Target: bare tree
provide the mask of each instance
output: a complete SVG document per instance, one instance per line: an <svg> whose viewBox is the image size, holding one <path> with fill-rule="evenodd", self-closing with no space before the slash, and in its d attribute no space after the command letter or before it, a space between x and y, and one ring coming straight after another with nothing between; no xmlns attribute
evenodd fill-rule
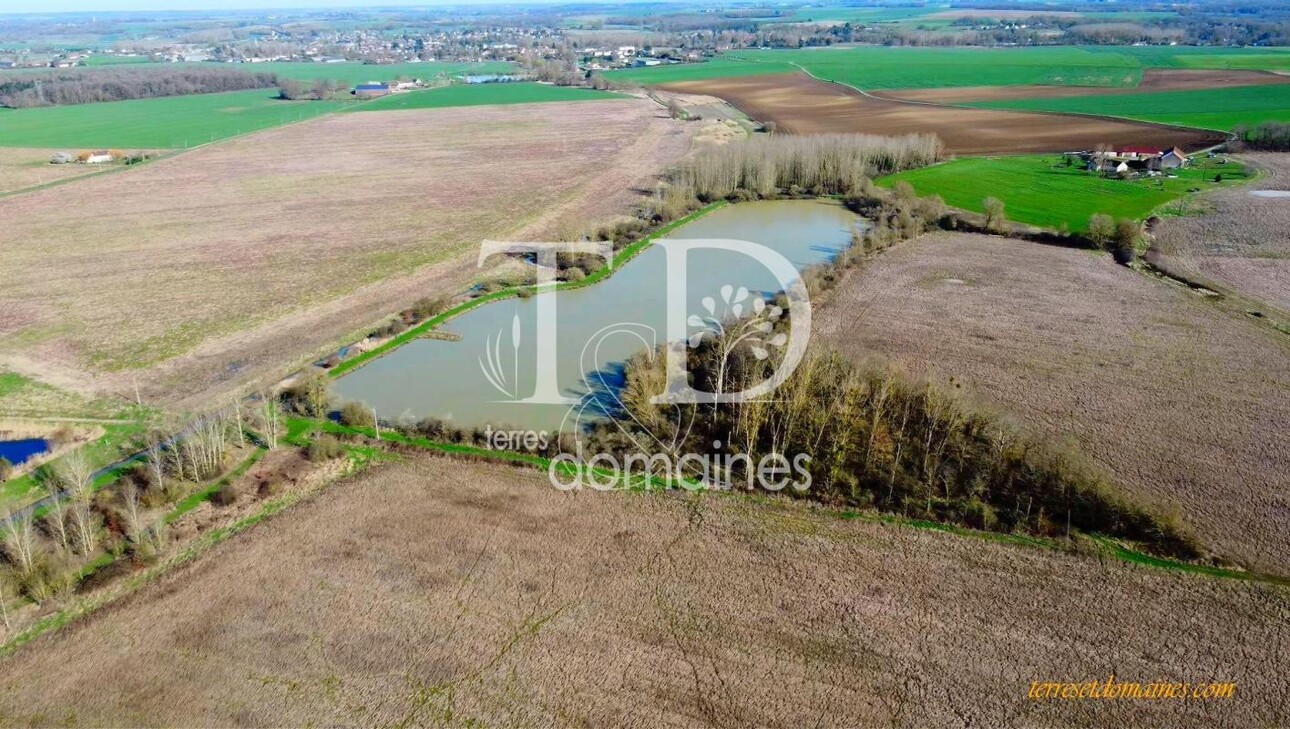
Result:
<svg viewBox="0 0 1290 729"><path fill-rule="evenodd" d="M16 581L11 571L7 570L0 570L0 618L3 622L6 633L13 629L8 612L8 603L12 596L16 595L17 591L16 586Z"/></svg>
<svg viewBox="0 0 1290 729"><path fill-rule="evenodd" d="M70 499L70 512L73 529L71 535L80 553L86 555L93 551L97 544L97 518L91 509L93 470L83 450L77 450L63 458L56 469L57 479L64 491L62 498L51 493L51 513L63 549L67 550L69 540L65 525L66 515L63 511L63 498Z"/></svg>
<svg viewBox="0 0 1290 729"><path fill-rule="evenodd" d="M145 452L149 470L157 488L164 489L165 485L165 452L164 441L161 435L155 433L149 436L148 443Z"/></svg>
<svg viewBox="0 0 1290 729"><path fill-rule="evenodd" d="M145 534L145 527L142 516L138 488L131 482L127 482L122 489L121 493L122 505L122 513L127 539L136 546L142 544Z"/></svg>
<svg viewBox="0 0 1290 729"><path fill-rule="evenodd" d="M277 449L282 433L282 419L280 411L275 400L265 395L261 395L261 416L263 423L263 432L268 448Z"/></svg>
<svg viewBox="0 0 1290 729"><path fill-rule="evenodd" d="M32 514L29 510L16 515L10 512L6 512L5 520L4 545L6 555L15 568L22 574L30 574L36 566L36 532Z"/></svg>
<svg viewBox="0 0 1290 729"><path fill-rule="evenodd" d="M1006 223L1004 203L997 198L991 196L983 199L983 207L985 214L985 226L988 230L995 231L1001 231Z"/></svg>

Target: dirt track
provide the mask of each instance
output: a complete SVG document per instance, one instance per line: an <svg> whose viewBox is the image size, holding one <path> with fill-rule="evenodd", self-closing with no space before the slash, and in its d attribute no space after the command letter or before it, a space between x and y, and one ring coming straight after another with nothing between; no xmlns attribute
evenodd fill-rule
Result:
<svg viewBox="0 0 1290 729"><path fill-rule="evenodd" d="M1058 98L1130 94L1290 83L1290 76L1258 71L1226 70L1148 69L1143 72L1141 83L1137 87L1114 88L1079 86L1059 86L1035 85L967 87L878 91L871 93L884 98L950 104L1040 98Z"/></svg>
<svg viewBox="0 0 1290 729"><path fill-rule="evenodd" d="M798 503L760 503L741 497L556 491L541 472L412 456L341 484L220 547L151 587L0 662L0 725L164 726L835 727L1281 726L1290 720L1286 686L1290 592L1279 589L856 520ZM1104 681L1112 672L1119 681L1236 682L1235 699L1223 701L1028 701L1030 681Z"/></svg>
<svg viewBox="0 0 1290 729"><path fill-rule="evenodd" d="M783 74L682 82L661 86L667 90L722 97L755 119L775 122L781 131L796 134L853 133L886 134L937 133L950 154L994 154L1056 152L1095 148L1099 144L1148 146L1199 149L1222 141L1222 137L1206 132L1177 130L1153 125L1077 116L957 108L905 103L868 96L846 87L817 80L802 74Z"/></svg>

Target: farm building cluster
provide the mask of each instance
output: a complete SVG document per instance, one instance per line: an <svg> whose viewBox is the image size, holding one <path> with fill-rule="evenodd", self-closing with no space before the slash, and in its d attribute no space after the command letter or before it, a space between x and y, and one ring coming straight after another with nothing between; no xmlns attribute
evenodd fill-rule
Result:
<svg viewBox="0 0 1290 729"><path fill-rule="evenodd" d="M427 87L425 83L419 79L409 81L387 82L380 82L372 81L356 85L350 92L358 98L375 98L395 93L414 90Z"/></svg>
<svg viewBox="0 0 1290 729"><path fill-rule="evenodd" d="M60 165L78 163L78 164L97 165L109 164L122 161L127 164L131 164L144 161L149 158L149 153L144 152L128 153L124 151L115 149L102 149L98 150L84 150L77 153L62 151L55 153L50 160L50 164Z"/></svg>
<svg viewBox="0 0 1290 729"><path fill-rule="evenodd" d="M1078 153L1088 171L1098 172L1107 175L1159 174L1171 170L1186 166L1189 160L1186 154L1176 146L1166 150L1144 147L1129 146L1114 150L1107 149Z"/></svg>

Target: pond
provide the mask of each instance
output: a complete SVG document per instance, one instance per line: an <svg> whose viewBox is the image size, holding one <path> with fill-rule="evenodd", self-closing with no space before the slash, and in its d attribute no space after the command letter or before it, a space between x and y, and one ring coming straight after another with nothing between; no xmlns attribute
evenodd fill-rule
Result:
<svg viewBox="0 0 1290 729"><path fill-rule="evenodd" d="M850 245L852 233L863 221L839 203L825 200L754 201L720 208L669 233L608 278L585 288L558 292L555 304L557 330L554 378L562 395L574 398L616 387L617 370L628 357L665 342L667 259L669 240L726 239L751 242L773 249L799 269L827 261ZM341 399L366 403L384 420L436 416L462 427L479 427L488 424L540 430L574 429L597 417L594 407L569 418L571 406L515 402L533 395L539 376L550 377L550 373L538 373L537 304L550 293L524 299L515 298L489 303L444 323L440 330L461 336L457 342L421 338L338 379L335 390ZM703 313L704 298L728 308L723 292L735 299L741 287L768 295L781 289L773 275L758 261L742 253L720 250L696 250L687 257L685 293L688 312Z"/></svg>
<svg viewBox="0 0 1290 729"><path fill-rule="evenodd" d="M31 439L11 440L5 441L0 439L0 457L14 465L19 465L34 457L49 451L48 441L41 439Z"/></svg>

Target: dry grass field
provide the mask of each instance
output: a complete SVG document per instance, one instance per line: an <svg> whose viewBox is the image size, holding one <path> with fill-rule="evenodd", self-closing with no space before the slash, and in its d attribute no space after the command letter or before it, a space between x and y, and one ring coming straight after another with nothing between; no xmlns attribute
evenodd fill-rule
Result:
<svg viewBox="0 0 1290 729"><path fill-rule="evenodd" d="M478 244L487 237L554 235L562 225L602 221L627 212L642 188L651 190L659 170L689 150L689 129L648 100L626 100L339 114L220 143L128 171L0 200L0 309L0 363L28 374L71 371L102 389L129 393L137 380L150 401L179 406L209 402L210 396L253 378L282 373L285 366L423 295L458 290L470 277Z"/></svg>
<svg viewBox="0 0 1290 729"><path fill-rule="evenodd" d="M1175 145L1190 149L1202 148L1223 140L1212 133L1088 117L947 107L877 98L840 85L817 80L801 74L758 75L664 84L666 90L715 96L726 100L757 120L775 122L780 131L797 134L852 133L887 134L933 133L939 136L950 154L1012 154L1093 149L1100 144L1158 146L1162 148Z"/></svg>
<svg viewBox="0 0 1290 729"><path fill-rule="evenodd" d="M1290 314L1290 154L1263 153L1242 156L1246 161L1267 171L1269 176L1252 185L1216 191L1206 196L1203 202L1206 210L1201 214L1164 218L1155 231L1155 245L1162 253L1168 266L1219 290L1236 292ZM1283 192L1285 196L1260 196L1257 191Z"/></svg>
<svg viewBox="0 0 1290 729"><path fill-rule="evenodd" d="M895 99L947 104L1041 98L1054 98L1205 89L1290 83L1290 76L1260 71L1177 69L1145 69L1140 84L1132 87L1053 86L1037 85L993 86L917 89L871 92L876 96Z"/></svg>
<svg viewBox="0 0 1290 729"><path fill-rule="evenodd" d="M951 377L987 403L1017 416L1022 422L1060 442L1068 436L1128 490L1181 516L1217 553L1259 570L1290 574L1290 447L1285 436L1290 417L1290 341L1240 315L1229 314L1182 287L1117 266L1104 254L968 234L934 234L882 254L867 270L851 273L815 321L815 336L856 358L884 356L917 371Z"/></svg>
<svg viewBox="0 0 1290 729"><path fill-rule="evenodd" d="M757 503L740 497L556 492L540 472L417 457L346 481L112 607L26 647L0 664L0 725L720 726L1133 726L1151 727L1278 726L1290 721L1289 594L1285 589L1176 573L939 533L851 520L801 504ZM1036 701L1025 698L1031 681L1104 681L1113 671L1119 681L1235 682L1235 698L1224 701Z"/></svg>
<svg viewBox="0 0 1290 729"><path fill-rule="evenodd" d="M0 147L0 196L33 187L102 171L103 167L99 166L76 164L53 165L48 162L53 155L62 150L46 149L12 148Z"/></svg>

